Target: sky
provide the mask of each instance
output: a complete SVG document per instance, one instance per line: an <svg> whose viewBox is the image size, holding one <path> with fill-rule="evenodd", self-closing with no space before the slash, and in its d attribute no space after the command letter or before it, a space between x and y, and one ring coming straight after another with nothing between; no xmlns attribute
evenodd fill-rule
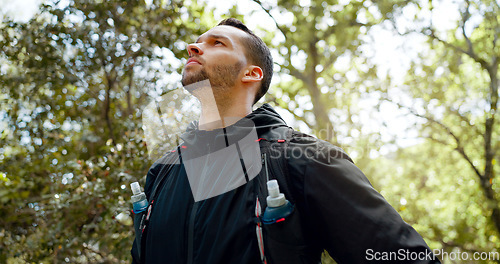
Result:
<svg viewBox="0 0 500 264"><path fill-rule="evenodd" d="M41 0L0 0L0 15L5 15L6 14L14 18L18 21L27 21L38 11Z"/></svg>

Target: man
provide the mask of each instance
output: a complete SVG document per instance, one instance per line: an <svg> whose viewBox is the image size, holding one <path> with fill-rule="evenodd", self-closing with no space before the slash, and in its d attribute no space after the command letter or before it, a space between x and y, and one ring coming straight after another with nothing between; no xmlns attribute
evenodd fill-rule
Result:
<svg viewBox="0 0 500 264"><path fill-rule="evenodd" d="M342 150L328 143L294 131L288 127L279 115L267 103L252 112L252 107L268 90L273 70L272 58L266 45L237 19L227 19L199 37L195 43L187 46L189 57L184 69L182 83L188 91L201 101L202 111L199 121L192 124L182 136L183 143L155 163L148 172L145 189L150 205L147 211L135 216L136 239L132 251L134 263L235 263L239 264L254 263L319 263L324 249L339 263L360 263L392 260L401 263L439 263L418 233L403 221L398 214L371 185L367 179ZM273 208L267 197L266 181L277 179L281 191L290 202L291 212L268 223L262 213Z"/></svg>

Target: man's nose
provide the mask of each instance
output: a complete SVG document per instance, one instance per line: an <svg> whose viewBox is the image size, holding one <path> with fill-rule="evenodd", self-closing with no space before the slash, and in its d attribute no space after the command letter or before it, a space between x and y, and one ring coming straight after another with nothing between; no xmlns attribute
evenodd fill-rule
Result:
<svg viewBox="0 0 500 264"><path fill-rule="evenodd" d="M188 54L190 57L196 54L197 55L202 55L203 53L203 51L198 43L191 43L193 44L188 44L187 48Z"/></svg>

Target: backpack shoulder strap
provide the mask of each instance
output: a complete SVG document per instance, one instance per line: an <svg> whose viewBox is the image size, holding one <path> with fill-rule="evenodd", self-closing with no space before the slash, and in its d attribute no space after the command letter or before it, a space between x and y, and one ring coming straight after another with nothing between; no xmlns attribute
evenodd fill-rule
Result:
<svg viewBox="0 0 500 264"><path fill-rule="evenodd" d="M256 231L261 258L261 263L286 263L288 264L319 263L319 255L310 253L312 249L305 239L305 231L297 201L300 197L294 187L293 180L289 172L288 163L288 158L290 154L289 146L294 134L294 130L287 127L277 140L272 140L264 145L262 150L264 154L272 154L266 165L263 166L264 174L267 172L270 179L277 179L280 190L291 203L293 212L278 221L270 223L264 223L262 217L265 207L261 204L266 204L267 190L267 186L261 187L260 192L257 193L256 209L257 225ZM263 179L262 174L259 179ZM263 181L265 185L267 179Z"/></svg>
<svg viewBox="0 0 500 264"><path fill-rule="evenodd" d="M267 195L266 181L273 179L277 179L281 192L284 193L288 200L293 203L295 202L291 189L291 181L289 178L287 155L287 150L294 130L289 127L279 127L270 131L271 136L263 135L264 137L260 139L262 148L262 158L263 172L261 183L259 195L259 199L265 203Z"/></svg>
<svg viewBox="0 0 500 264"><path fill-rule="evenodd" d="M174 164L182 164L181 147L182 146L178 146L175 151L173 150L162 158L165 162L158 174L156 176L154 180L153 186L150 193L149 192L148 201L150 203L154 200L159 187L161 187L162 184L165 180L167 175L168 175ZM173 154L176 158L170 158ZM175 160L177 159L177 156L179 160Z"/></svg>

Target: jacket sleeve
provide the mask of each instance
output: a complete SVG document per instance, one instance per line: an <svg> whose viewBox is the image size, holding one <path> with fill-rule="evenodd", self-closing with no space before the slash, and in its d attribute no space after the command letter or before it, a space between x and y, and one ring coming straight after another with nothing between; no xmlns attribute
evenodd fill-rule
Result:
<svg viewBox="0 0 500 264"><path fill-rule="evenodd" d="M375 263L387 256L399 263L440 263L434 256L422 238L411 226L404 222L397 212L372 186L370 182L343 151L325 142L320 142L318 147L310 149L309 153L305 150L305 161L302 157L302 168L294 168L302 171L302 187L308 222L317 228L315 233L319 236L320 245L339 263ZM300 161L294 165L300 165Z"/></svg>

